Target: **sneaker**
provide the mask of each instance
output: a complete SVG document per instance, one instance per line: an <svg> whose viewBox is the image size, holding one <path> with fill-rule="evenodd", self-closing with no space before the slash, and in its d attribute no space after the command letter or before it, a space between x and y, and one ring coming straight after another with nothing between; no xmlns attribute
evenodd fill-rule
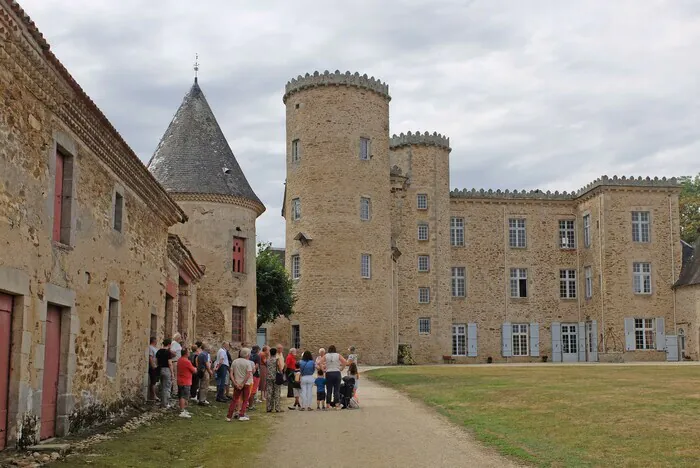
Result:
<svg viewBox="0 0 700 468"><path fill-rule="evenodd" d="M288 406L288 409L291 410L296 410L296 407L294 406Z"/></svg>
<svg viewBox="0 0 700 468"><path fill-rule="evenodd" d="M255 411L258 409L254 406L250 406L252 407L248 407L247 410L248 411Z"/></svg>
<svg viewBox="0 0 700 468"><path fill-rule="evenodd" d="M239 414L237 413L235 414L234 414L233 418L235 419L239 419Z"/></svg>
<svg viewBox="0 0 700 468"><path fill-rule="evenodd" d="M226 420L227 422L231 422L231 418L227 417Z"/></svg>
<svg viewBox="0 0 700 468"><path fill-rule="evenodd" d="M239 419L239 421L248 421L250 420L249 417L245 416L241 416Z"/></svg>
<svg viewBox="0 0 700 468"><path fill-rule="evenodd" d="M190 418L192 417L189 413L182 411L179 415L179 417L184 418Z"/></svg>
<svg viewBox="0 0 700 468"><path fill-rule="evenodd" d="M202 401L198 402L198 405L201 406L209 406L210 404L211 403L206 400L204 401Z"/></svg>
<svg viewBox="0 0 700 468"><path fill-rule="evenodd" d="M307 409L303 408L300 408L299 411L304 411Z"/></svg>
<svg viewBox="0 0 700 468"><path fill-rule="evenodd" d="M199 400L195 397L191 397L190 400L191 401L195 402Z"/></svg>

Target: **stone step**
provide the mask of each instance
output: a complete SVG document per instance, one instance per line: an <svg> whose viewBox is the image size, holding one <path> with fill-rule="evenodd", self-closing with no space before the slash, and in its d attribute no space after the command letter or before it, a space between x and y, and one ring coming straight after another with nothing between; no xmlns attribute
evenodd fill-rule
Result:
<svg viewBox="0 0 700 468"><path fill-rule="evenodd" d="M37 453L56 452L61 455L65 455L70 449L70 444L62 444L44 443L42 444L34 445L26 448L30 452L39 452Z"/></svg>

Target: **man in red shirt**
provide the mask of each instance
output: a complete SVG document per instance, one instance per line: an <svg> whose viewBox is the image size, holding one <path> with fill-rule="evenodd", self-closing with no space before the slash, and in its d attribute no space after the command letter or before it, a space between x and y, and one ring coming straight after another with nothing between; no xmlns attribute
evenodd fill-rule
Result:
<svg viewBox="0 0 700 468"><path fill-rule="evenodd" d="M189 397L190 397L190 390L192 383L192 376L196 373L196 369L188 358L189 352L185 345L182 349L182 353L180 358L177 363L178 372L177 375L177 379L179 402L181 412L179 416L183 418L191 418L191 414L186 409Z"/></svg>

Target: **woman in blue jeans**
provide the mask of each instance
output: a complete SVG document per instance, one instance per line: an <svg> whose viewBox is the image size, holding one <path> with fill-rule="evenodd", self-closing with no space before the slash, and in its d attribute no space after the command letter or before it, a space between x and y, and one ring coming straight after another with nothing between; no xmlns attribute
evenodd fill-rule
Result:
<svg viewBox="0 0 700 468"><path fill-rule="evenodd" d="M307 409L311 412L313 410L312 406L314 401L314 393L313 389L314 383L315 362L310 351L306 350L303 354L302 359L299 364L299 366L301 373L301 406L300 410L303 411Z"/></svg>
<svg viewBox="0 0 700 468"><path fill-rule="evenodd" d="M321 358L321 367L326 369L325 377L326 379L326 401L329 406L335 408L340 401L340 395L341 373L347 363L345 359L342 355L338 354L335 346L331 345L328 349L328 352Z"/></svg>

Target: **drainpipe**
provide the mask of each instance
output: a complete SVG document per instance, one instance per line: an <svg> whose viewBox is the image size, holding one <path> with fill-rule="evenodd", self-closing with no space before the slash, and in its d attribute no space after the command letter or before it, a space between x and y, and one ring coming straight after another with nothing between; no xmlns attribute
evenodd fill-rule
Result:
<svg viewBox="0 0 700 468"><path fill-rule="evenodd" d="M598 230L598 235L600 246L599 252L600 286L601 318L601 340L603 353L607 353L605 326L605 308L604 304L605 296L604 268L603 259L604 257L603 252L604 248L603 229L603 221L602 217L603 209L603 193L601 193L599 197L599 207Z"/></svg>
<svg viewBox="0 0 700 468"><path fill-rule="evenodd" d="M581 301L580 280L581 276L580 265L580 241L579 243L576 235L579 218L578 212L576 213L575 222L575 232L576 246L577 272L576 276L577 280L576 289L577 287L577 296L578 318L578 322L581 323ZM584 278L584 295L585 293L585 276Z"/></svg>
<svg viewBox="0 0 700 468"><path fill-rule="evenodd" d="M504 322L508 322L508 304L509 282L509 275L507 269L507 255L508 249L507 224L507 220L506 207L504 204L503 209L503 234L504 256L504 280L505 284L504 293L504 305L505 317Z"/></svg>
<svg viewBox="0 0 700 468"><path fill-rule="evenodd" d="M674 245L675 243L673 215L672 204L672 195L669 195L669 218L671 245L671 282L672 288L673 310L673 317L674 335L678 336L677 335L676 305L676 292L672 285L675 283L676 274L675 271L675 252ZM678 360L682 360L680 355Z"/></svg>

